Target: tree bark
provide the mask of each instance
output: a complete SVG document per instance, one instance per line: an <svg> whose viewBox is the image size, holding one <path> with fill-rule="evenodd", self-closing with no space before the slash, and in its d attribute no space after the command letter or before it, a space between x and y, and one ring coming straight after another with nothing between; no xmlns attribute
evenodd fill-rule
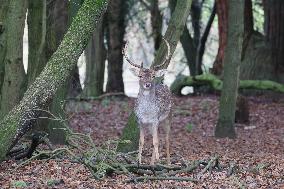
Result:
<svg viewBox="0 0 284 189"><path fill-rule="evenodd" d="M186 25L187 24L185 24L183 32L180 38L180 42L181 42L185 55L187 62L188 68L189 66L190 75L192 76L196 75L196 70L197 72L195 61L196 63L196 55L197 49L194 40L190 34L190 33ZM172 13L173 13L176 6L176 0L169 0L169 5L171 12Z"/></svg>
<svg viewBox="0 0 284 189"><path fill-rule="evenodd" d="M104 22L102 18L99 22L97 27L87 47L85 52L86 56L86 76L84 90L84 95L88 97L95 97L99 96L103 94L104 75L105 69L106 53L106 50L104 42Z"/></svg>
<svg viewBox="0 0 284 189"><path fill-rule="evenodd" d="M25 0L20 1L14 0L10 0L8 6L7 17L4 22L3 26L5 30L3 34L5 39L5 47L6 45L5 54L2 60L3 60L5 73L2 86L1 93L1 105L0 120L21 100L24 92L24 85L25 73L23 65L23 38L25 19L25 15L27 7L27 1Z"/></svg>
<svg viewBox="0 0 284 189"><path fill-rule="evenodd" d="M6 48L7 48L5 35L4 30L5 30L4 25L5 19L7 18L8 2L10 1L6 0L0 0L0 103L1 101L1 92L4 76L5 70L5 66L4 59L6 55Z"/></svg>
<svg viewBox="0 0 284 189"><path fill-rule="evenodd" d="M219 39L219 43L218 52L215 60L213 64L212 73L216 75L221 75L223 71L223 65L224 53L227 41L228 20L228 0L224 0L222 1L216 1L216 10L218 17L218 23Z"/></svg>
<svg viewBox="0 0 284 189"><path fill-rule="evenodd" d="M68 18L68 8L67 10L68 1L54 0L47 5L47 25L46 48L47 60L52 56L59 46L67 30ZM66 120L65 109L65 104L64 102L69 91L67 90L73 85L74 75L74 70L76 67L76 65L71 74L61 88L57 90L56 95L53 97L52 102L49 106L50 112L54 115L63 120ZM64 124L60 121L48 120L43 120L46 122L41 124L40 128L48 133L49 140L54 144L64 144L65 140L66 132L60 128L64 128ZM78 79L75 83L79 82L80 83ZM47 117L51 117L49 114ZM48 125L45 124L48 123Z"/></svg>
<svg viewBox="0 0 284 189"><path fill-rule="evenodd" d="M284 14L284 1L274 0L265 0L263 1L264 5L265 25L265 33L266 41L268 45L271 49L271 58L272 56L271 62L274 68L274 72L277 78L275 79L281 82L284 82L284 49L284 26L283 22Z"/></svg>
<svg viewBox="0 0 284 189"><path fill-rule="evenodd" d="M183 31L184 27L185 24L190 11L191 5L192 0L178 0L177 3L174 13L173 13L171 18L166 32L164 36L165 39L169 42L171 47L170 54L172 55L174 52L177 44ZM124 144L119 144L118 149L120 151L128 151L129 149L133 150L138 148L138 137L139 131L137 121L132 120L136 120L134 112L128 117L128 122L123 131L123 132L122 136L123 140L130 140L131 143L127 145L127 149ZM159 64L165 59L167 52L167 47L165 43L161 43L161 45L154 59L154 63L150 66L152 67ZM164 69L168 67L169 62L165 63L163 67ZM132 133L133 134L128 134L128 133Z"/></svg>
<svg viewBox="0 0 284 189"><path fill-rule="evenodd" d="M225 50L225 55L224 59L225 63L224 68L224 75L223 86L221 94L219 112L219 116L216 128L215 129L215 136L223 138L224 137L235 138L236 134L234 128L236 101L238 92L239 76L239 67L242 60L242 54L244 31L244 0L229 0L228 3L229 12L228 15L228 22L230 23L228 26L228 39L227 44Z"/></svg>
<svg viewBox="0 0 284 189"><path fill-rule="evenodd" d="M28 27L28 39L29 45L28 43L29 48L28 59L28 68L27 73L28 81L28 85L32 84L35 79L40 73L43 69L46 64L48 57L46 57L45 49L46 45L47 20L46 13L46 0L39 0L35 1L31 0L28 0L28 15L27 19Z"/></svg>
<svg viewBox="0 0 284 189"><path fill-rule="evenodd" d="M125 22L126 11L127 11L126 7L127 5L125 0L110 0L107 14L108 26L107 36L108 54L108 79L106 88L106 92L124 92L124 86L122 74L123 72L123 62L122 49L124 44L123 40L125 32L126 23Z"/></svg>
<svg viewBox="0 0 284 189"><path fill-rule="evenodd" d="M79 69L76 65L71 74L69 83L67 87L68 87L68 91L67 94L68 98L74 98L81 94L83 90L80 82ZM68 2L68 26L71 24L72 20L76 15L79 9L82 5L84 0L73 0ZM58 23L60 23L59 21Z"/></svg>
<svg viewBox="0 0 284 189"><path fill-rule="evenodd" d="M210 30L216 14L216 2L215 0L212 11L207 23L204 31L200 39L200 41L198 45L197 52L196 64L198 69L199 70L198 75L202 74L202 68L203 54L204 56L206 42L209 35Z"/></svg>
<svg viewBox="0 0 284 189"><path fill-rule="evenodd" d="M75 66L79 57L85 48L93 31L94 31L95 25L106 8L107 4L107 0L85 0L82 6L60 45L59 47L48 62L47 65L35 81L28 89L20 103L20 104L13 108L8 114L0 123L0 162L4 159L6 154L25 133L30 129L30 125L37 119L39 114L41 111L40 109L50 102L58 89L63 85Z"/></svg>
<svg viewBox="0 0 284 189"><path fill-rule="evenodd" d="M152 33L154 41L154 48L156 52L158 50L162 40L162 29L163 19L161 13L159 9L158 2L158 0L149 0L150 4L151 23L152 29Z"/></svg>

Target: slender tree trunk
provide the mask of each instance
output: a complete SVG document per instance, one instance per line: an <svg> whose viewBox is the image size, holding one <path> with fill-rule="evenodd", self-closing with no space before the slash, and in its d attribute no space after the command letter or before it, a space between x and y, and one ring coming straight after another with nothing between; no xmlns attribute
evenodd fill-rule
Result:
<svg viewBox="0 0 284 189"><path fill-rule="evenodd" d="M158 2L158 0L149 0L150 4L151 23L152 29L152 33L154 41L154 47L156 52L158 50L162 40L162 34L161 36L162 30L162 26L163 22L161 13L159 9Z"/></svg>
<svg viewBox="0 0 284 189"><path fill-rule="evenodd" d="M47 20L46 13L46 0L38 0L36 1L32 0L28 0L28 15L27 19L28 27L28 39L29 43L28 64L27 76L28 78L28 85L32 84L37 76L38 76L43 69L46 64L48 57L46 57L45 49L46 43Z"/></svg>
<svg viewBox="0 0 284 189"><path fill-rule="evenodd" d="M104 28L103 17L98 23L98 25L87 47L85 52L86 54L86 76L84 90L84 94L88 97L95 97L100 95L103 94L104 75L105 69L106 54L106 50L104 42Z"/></svg>
<svg viewBox="0 0 284 189"><path fill-rule="evenodd" d="M215 137L224 137L235 138L236 134L234 128L235 115L236 103L238 93L239 75L239 67L242 60L242 54L244 31L244 0L228 0L228 6L229 10L228 17L228 22L230 23L228 26L228 39L227 44L225 50L225 55L224 59L225 63L224 68L224 73L223 88L221 93L218 122L215 131Z"/></svg>
<svg viewBox="0 0 284 189"><path fill-rule="evenodd" d="M191 11L192 25L194 33L194 44L197 49L198 43L199 45L200 35L200 22L201 18L202 2L204 0L193 0L192 2Z"/></svg>
<svg viewBox="0 0 284 189"><path fill-rule="evenodd" d="M174 52L177 44L183 31L186 21L190 11L191 4L192 0L178 0L177 3L175 10L172 15L166 32L164 36L165 39L169 42L171 47L170 52L171 56ZM129 116L127 125L124 127L123 132L121 138L123 140L130 140L131 142L132 143L128 144L123 143L119 144L118 149L120 151L132 151L137 149L138 147L138 138L139 130L135 115L133 111L132 114ZM156 54L153 64L150 66L152 67L159 64L165 59L167 52L167 47L165 43L161 43L161 45L159 49ZM169 63L170 62L166 62L163 67L164 69L168 67Z"/></svg>
<svg viewBox="0 0 284 189"><path fill-rule="evenodd" d="M52 56L59 46L63 38L63 37L67 30L68 14L67 6L69 1L55 0L48 4L47 9L47 28L48 28L47 32L46 41L47 41L46 46L46 51L48 59ZM52 102L49 106L50 112L54 115L63 120L66 120L65 109L65 100L68 93L69 86L73 84L72 81L74 71L73 69L72 75L67 79L65 84L57 91L55 96L52 101ZM52 143L57 144L63 144L65 141L66 132L59 128L64 128L64 124L60 121L48 120L47 124L47 128L45 123L40 127L44 130L46 130L49 135L49 139ZM50 117L50 115L47 116Z"/></svg>
<svg viewBox="0 0 284 189"><path fill-rule="evenodd" d="M81 84L80 85L80 80L79 69L77 65L72 72L68 86L68 92L67 96L71 98L77 97L77 96L81 94L83 90ZM68 2L68 25L70 25L72 21L73 17L75 17L79 9L82 5L84 0L73 0ZM58 23L60 23L59 21Z"/></svg>
<svg viewBox="0 0 284 189"><path fill-rule="evenodd" d="M20 103L20 104L13 108L4 119L1 120L0 125L0 162L5 158L6 154L15 144L30 128L34 121L38 118L41 108L49 104L59 88L65 83L76 64L79 57L82 53L86 46L98 20L105 10L107 5L107 0L85 0L77 15L56 52L52 56L47 65L35 81L28 89Z"/></svg>
<svg viewBox="0 0 284 189"><path fill-rule="evenodd" d="M195 70L196 72L196 65L195 67L196 57L196 48L194 40L190 34L190 33L186 25L185 24L183 32L180 38L180 41L184 50L185 56L187 60L188 68L189 66L190 75L192 76L196 75ZM171 11L171 15L174 12L176 5L177 0L169 0L169 7ZM192 10L192 7L191 8Z"/></svg>
<svg viewBox="0 0 284 189"><path fill-rule="evenodd" d="M204 31L200 39L200 41L198 45L197 52L197 56L196 61L197 69L199 70L198 75L202 74L202 68L203 54L204 56L206 42L209 35L210 30L216 14L216 2L215 0L212 11L207 23Z"/></svg>
<svg viewBox="0 0 284 189"><path fill-rule="evenodd" d="M126 2L128 1L122 0L110 0L107 14L108 26L107 36L108 52L108 79L106 89L107 92L124 92L124 86L122 74L123 72L123 62L122 49L124 44L123 40L125 32L126 22L125 24L126 8Z"/></svg>
<svg viewBox="0 0 284 189"><path fill-rule="evenodd" d="M223 62L225 49L227 41L228 20L228 0L219 1L217 0L216 3L216 10L218 17L218 21L219 39L219 43L218 52L215 60L213 64L212 73L216 75L221 75L223 71Z"/></svg>
<svg viewBox="0 0 284 189"><path fill-rule="evenodd" d="M5 29L3 36L5 39L6 50L4 59L3 59L5 67L5 74L3 80L1 98L1 108L0 119L10 111L21 99L23 95L24 91L24 85L25 73L23 65L23 36L25 20L25 15L27 7L27 1L25 0L20 1L16 0L10 0L8 6L7 17L2 25Z"/></svg>
<svg viewBox="0 0 284 189"><path fill-rule="evenodd" d="M6 39L4 30L4 24L6 18L7 18L8 2L10 1L6 0L0 0L0 103L1 101L1 93L4 76L5 70L5 65L4 61L6 54L6 50L7 46L6 43Z"/></svg>

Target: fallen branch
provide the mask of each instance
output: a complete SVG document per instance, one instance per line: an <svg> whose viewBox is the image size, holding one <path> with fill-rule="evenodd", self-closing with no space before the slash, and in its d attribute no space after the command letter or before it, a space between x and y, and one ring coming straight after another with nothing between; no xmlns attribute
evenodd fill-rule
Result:
<svg viewBox="0 0 284 189"><path fill-rule="evenodd" d="M210 160L206 166L197 176L198 179L200 179L203 174L209 170L210 170L215 167L216 167L218 160L218 156L214 156L214 157L210 159Z"/></svg>
<svg viewBox="0 0 284 189"><path fill-rule="evenodd" d="M136 177L132 179L126 180L125 183L136 182L146 181L153 180L170 180L181 181L185 181L194 182L194 183L198 182L198 180L190 177L161 177L147 176L144 176L140 177Z"/></svg>

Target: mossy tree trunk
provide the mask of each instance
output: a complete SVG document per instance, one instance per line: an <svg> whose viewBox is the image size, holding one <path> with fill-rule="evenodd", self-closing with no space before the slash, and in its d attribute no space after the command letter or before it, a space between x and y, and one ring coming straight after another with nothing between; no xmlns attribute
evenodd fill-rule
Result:
<svg viewBox="0 0 284 189"><path fill-rule="evenodd" d="M49 3L46 2L46 0L42 0L36 1L30 0L29 5L28 17L29 41L28 84L31 85L46 65L47 61L52 55L56 50L62 40L63 36L67 29L67 1L56 0ZM58 121L52 121L48 119L38 119L34 127L37 131L38 130L46 131L49 135L49 139L54 143L63 143L64 139L64 131L57 128L62 127L62 123ZM52 114L57 116L65 120L64 107L62 104L65 99L67 92L67 83L66 86L61 88L57 93L52 102L49 109ZM40 117L50 117L49 113L44 112ZM43 109L48 109L49 104L48 106Z"/></svg>
<svg viewBox="0 0 284 189"><path fill-rule="evenodd" d="M236 102L238 93L239 77L239 70L240 64L242 60L242 55L244 28L244 0L229 0L228 3L229 12L228 15L228 23L229 21L228 30L228 39L227 44L225 49L224 66L224 75L223 86L221 94L218 121L215 130L215 137L224 137L235 138L236 134L234 128L235 116Z"/></svg>
<svg viewBox="0 0 284 189"><path fill-rule="evenodd" d="M166 32L164 36L165 39L170 43L171 47L171 52L169 53L173 54L175 50L177 44L183 31L186 21L190 11L191 5L192 0L178 0L177 3L175 10L172 15ZM135 116L136 115L132 112L133 113L129 116L127 125L124 127L121 139L126 140L130 140L131 143L126 144L119 144L118 149L120 151L130 151L137 150L138 146L138 138L139 130L138 126ZM153 64L150 66L152 67L159 64L165 59L167 52L167 47L165 43L161 43L160 47L155 56ZM169 63L168 61L164 66L163 68L167 68Z"/></svg>
<svg viewBox="0 0 284 189"><path fill-rule="evenodd" d="M5 67L4 60L7 46L6 45L6 41L4 30L4 20L5 20L8 8L8 0L0 0L0 103L1 101L1 91L4 77L4 73Z"/></svg>
<svg viewBox="0 0 284 189"><path fill-rule="evenodd" d="M188 86L209 86L213 89L217 91L221 91L223 86L223 81L214 75L210 74L202 74L204 75L190 76L179 75L177 79L172 84L170 88L172 93L179 96L181 95L181 91L183 87ZM284 93L284 84L283 84L268 80L240 80L239 87L237 88L242 89L246 89L265 90L269 90L277 92Z"/></svg>
<svg viewBox="0 0 284 189"><path fill-rule="evenodd" d="M80 81L79 70L78 66L75 66L75 67L71 74L69 83L67 87L68 87L67 97L74 98L81 94L83 90ZM71 0L73 1L68 1L68 26L71 24L72 20L75 16L82 5L84 0ZM58 22L59 24L61 23L59 22ZM59 11L58 13L60 13Z"/></svg>
<svg viewBox="0 0 284 189"><path fill-rule="evenodd" d="M68 1L54 0L47 5L47 31L46 42L47 40L46 47L46 52L48 60L57 49L61 42L67 30L68 14L68 8L67 10ZM65 100L68 93L68 89L72 82L73 75L70 75L69 77L63 85L59 90L57 90L56 94L53 99L51 104L49 106L50 112L57 117L63 120L66 120L65 109ZM45 120L48 125L44 124L40 127L44 130L49 134L49 139L52 143L57 144L63 144L65 141L66 132L63 130L64 126L62 122L60 121L49 120ZM52 117L49 114L48 117ZM74 74L74 71L71 73Z"/></svg>
<svg viewBox="0 0 284 189"><path fill-rule="evenodd" d="M7 14L3 24L4 30L3 36L4 40L3 49L5 52L3 58L2 56L3 63L0 64L4 64L4 74L1 92L1 101L0 120L21 100L24 92L24 87L25 73L23 63L23 37L25 21L25 15L27 7L27 1L25 0L20 1L16 0L10 0L7 9Z"/></svg>
<svg viewBox="0 0 284 189"><path fill-rule="evenodd" d="M123 72L123 62L122 49L124 44L124 40L123 42L125 31L126 23L125 19L127 11L127 0L110 0L110 1L107 13L107 24L108 22L107 30L107 34L108 56L108 78L106 88L106 92L124 92L124 86L122 74Z"/></svg>
<svg viewBox="0 0 284 189"><path fill-rule="evenodd" d="M20 103L10 111L0 123L0 162L5 158L6 154L15 144L30 128L34 121L39 117L40 109L50 103L56 92L66 81L76 64L79 57L82 53L86 46L98 20L105 10L107 6L107 0L85 0L77 15L74 19L69 29L65 35L63 40L55 53L54 53L44 69L34 82L28 89Z"/></svg>
<svg viewBox="0 0 284 189"><path fill-rule="evenodd" d="M104 42L104 22L103 17L98 24L98 25L87 47L85 52L86 56L86 78L84 84L85 84L84 89L84 95L88 97L95 97L103 94L104 74L105 70L105 66L106 56L107 54Z"/></svg>

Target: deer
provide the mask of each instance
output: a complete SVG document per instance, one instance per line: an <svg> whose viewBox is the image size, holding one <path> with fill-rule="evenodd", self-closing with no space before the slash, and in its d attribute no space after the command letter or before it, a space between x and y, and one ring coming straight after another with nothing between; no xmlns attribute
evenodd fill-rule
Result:
<svg viewBox="0 0 284 189"><path fill-rule="evenodd" d="M166 154L167 164L170 165L170 147L169 136L171 127L172 117L172 100L171 93L169 89L165 84L161 83L156 83L155 80L156 77L164 77L164 75L167 70L165 69L160 69L171 59L170 52L170 45L168 41L163 38L167 46L167 54L165 60L160 64L151 68L143 68L143 62L139 65L130 60L126 53L128 42L126 42L125 46L122 51L123 55L129 64L133 66L130 70L132 71L135 76L139 77L139 91L138 96L135 102L134 111L136 115L139 127L140 133L139 143L138 158L138 163L141 164L142 154L144 143L145 129L149 130L152 136L153 140L153 150L150 165L154 165L156 161L159 161L159 146L158 127L163 124L165 130L166 136Z"/></svg>

